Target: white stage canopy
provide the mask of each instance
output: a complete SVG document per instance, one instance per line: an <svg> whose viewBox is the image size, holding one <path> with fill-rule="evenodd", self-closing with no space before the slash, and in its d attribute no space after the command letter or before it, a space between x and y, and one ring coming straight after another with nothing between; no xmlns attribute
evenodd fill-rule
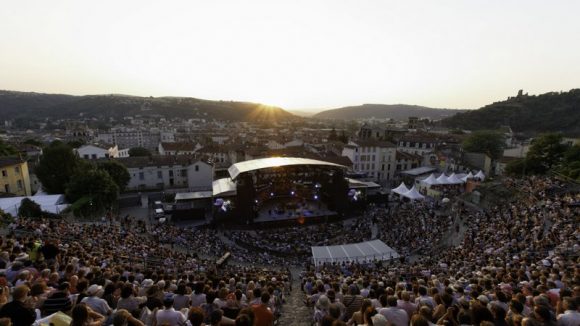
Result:
<svg viewBox="0 0 580 326"><path fill-rule="evenodd" d="M221 197L230 196L234 196L237 194L237 190L236 185L231 178L224 178L216 180L212 183L213 188L213 195L214 197L223 196Z"/></svg>
<svg viewBox="0 0 580 326"><path fill-rule="evenodd" d="M409 191L409 190L404 183L403 181L398 187L391 190L393 192L400 195Z"/></svg>
<svg viewBox="0 0 580 326"><path fill-rule="evenodd" d="M380 240L371 240L373 241L332 246L321 246L311 247L315 267L325 263L359 262L371 262L375 260L388 260L398 258L399 256L397 252Z"/></svg>
<svg viewBox="0 0 580 326"><path fill-rule="evenodd" d="M65 201L65 196L61 194L55 195L39 195L24 197L18 197L0 198L0 207L3 211L12 215L13 216L17 216L18 212L21 202L24 198L28 198L36 203L40 206L42 211L58 214L63 210L69 206Z"/></svg>
<svg viewBox="0 0 580 326"><path fill-rule="evenodd" d="M408 192L401 194L401 196L408 198L412 200L421 200L425 198L425 197L418 192L415 187L414 185Z"/></svg>
<svg viewBox="0 0 580 326"><path fill-rule="evenodd" d="M478 178L482 181L486 180L485 179L485 173L484 175L483 171L480 170L474 177L474 178Z"/></svg>
<svg viewBox="0 0 580 326"><path fill-rule="evenodd" d="M239 174L251 171L269 168L296 165L311 165L335 167L347 170L347 167L345 166L323 161L311 159L290 157L272 157L239 162L234 164L228 168L228 171L232 180L235 180Z"/></svg>

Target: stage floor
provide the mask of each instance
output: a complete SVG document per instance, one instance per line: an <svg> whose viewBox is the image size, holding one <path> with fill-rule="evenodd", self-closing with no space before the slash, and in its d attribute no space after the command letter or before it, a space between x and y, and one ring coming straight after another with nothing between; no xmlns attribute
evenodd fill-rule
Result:
<svg viewBox="0 0 580 326"><path fill-rule="evenodd" d="M258 217L254 221L254 223L294 220L304 217L306 219L314 217L327 216L333 216L338 214L334 211L329 210L325 204L319 201L307 201L305 206L294 209L289 209L285 208L282 213L277 209L289 200L281 199L272 199L265 202L258 213Z"/></svg>

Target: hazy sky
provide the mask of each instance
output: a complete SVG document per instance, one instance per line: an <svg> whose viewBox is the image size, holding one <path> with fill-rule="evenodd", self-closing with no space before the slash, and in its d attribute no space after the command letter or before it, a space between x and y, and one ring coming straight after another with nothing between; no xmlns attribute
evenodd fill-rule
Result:
<svg viewBox="0 0 580 326"><path fill-rule="evenodd" d="M74 0L32 1L0 0L0 89L75 94L119 93L148 96L189 96L210 99L255 101L291 109L325 108L366 103L400 103L453 108L475 108L516 94L519 88L532 94L580 88L580 1L434 0L417 1L357 0L263 0L147 1L143 0L85 1Z"/></svg>

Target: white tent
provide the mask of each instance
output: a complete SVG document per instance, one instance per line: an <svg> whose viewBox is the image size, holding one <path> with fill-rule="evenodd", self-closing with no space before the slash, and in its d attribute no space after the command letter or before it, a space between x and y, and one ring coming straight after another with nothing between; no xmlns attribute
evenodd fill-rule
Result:
<svg viewBox="0 0 580 326"><path fill-rule="evenodd" d="M55 195L39 195L24 197L18 197L0 198L0 207L3 211L12 215L17 216L21 201L25 198L29 199L40 205L42 211L58 214L68 206L65 202L64 195Z"/></svg>
<svg viewBox="0 0 580 326"><path fill-rule="evenodd" d="M448 177L448 182L451 184L460 184L464 182L458 178L455 174L454 172L453 174Z"/></svg>
<svg viewBox="0 0 580 326"><path fill-rule="evenodd" d="M478 178L482 181L486 180L485 179L485 174L480 170L474 177L474 178Z"/></svg>
<svg viewBox="0 0 580 326"><path fill-rule="evenodd" d="M403 181L398 187L391 190L393 192L397 194L402 195L404 193L408 192L409 190L404 183Z"/></svg>
<svg viewBox="0 0 580 326"><path fill-rule="evenodd" d="M415 187L414 185L408 192L401 194L403 196L412 200L421 200L425 198L425 197L418 192Z"/></svg>
<svg viewBox="0 0 580 326"><path fill-rule="evenodd" d="M441 185L449 184L449 183L448 179L444 173L442 173L437 179L438 184L443 184Z"/></svg>
<svg viewBox="0 0 580 326"><path fill-rule="evenodd" d="M467 174L467 175L460 179L463 180L465 182L467 182L468 179L472 179L474 176L471 171Z"/></svg>
<svg viewBox="0 0 580 326"><path fill-rule="evenodd" d="M428 185L436 185L438 184L437 177L436 179L433 173L430 176L425 179L419 181L422 183Z"/></svg>
<svg viewBox="0 0 580 326"><path fill-rule="evenodd" d="M337 263L348 262L371 262L375 260L388 260L398 258L399 256L397 252L380 240L367 241L367 242L330 246L321 246L311 247L314 263L317 266L326 263L339 262Z"/></svg>

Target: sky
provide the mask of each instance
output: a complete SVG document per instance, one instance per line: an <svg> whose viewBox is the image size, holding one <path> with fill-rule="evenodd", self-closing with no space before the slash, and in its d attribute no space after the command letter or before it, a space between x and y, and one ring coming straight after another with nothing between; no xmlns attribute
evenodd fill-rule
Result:
<svg viewBox="0 0 580 326"><path fill-rule="evenodd" d="M446 0L404 1L372 0L192 0L176 1L118 0L80 1L76 0L32 1L0 0L0 89L81 95L117 93L144 96L187 96L207 99L252 101L296 110L315 110L367 103L412 104L443 108L474 109L515 95L520 88L532 94L567 90L580 87L580 1Z"/></svg>

